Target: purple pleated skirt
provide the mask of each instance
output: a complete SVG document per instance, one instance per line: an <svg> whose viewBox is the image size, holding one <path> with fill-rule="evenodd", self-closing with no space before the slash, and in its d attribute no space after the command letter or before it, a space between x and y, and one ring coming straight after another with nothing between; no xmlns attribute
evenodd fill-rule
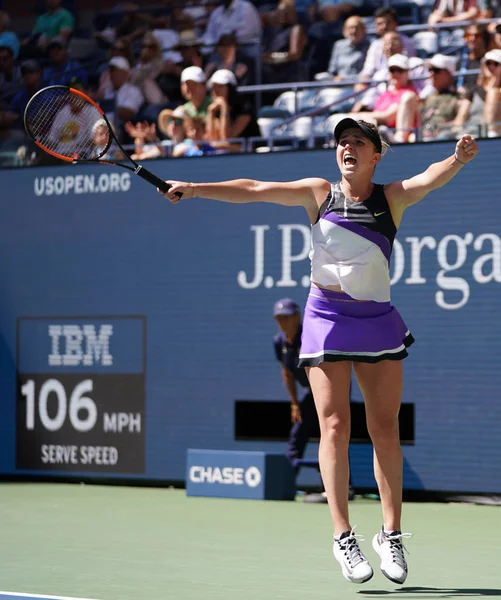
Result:
<svg viewBox="0 0 501 600"><path fill-rule="evenodd" d="M403 360L408 354L406 348L413 343L414 339L397 310L389 302L357 301L346 294L325 289L312 287L309 294L304 313L302 336L299 363L300 367L316 366L323 362L346 361L344 360L373 363L385 360Z"/></svg>

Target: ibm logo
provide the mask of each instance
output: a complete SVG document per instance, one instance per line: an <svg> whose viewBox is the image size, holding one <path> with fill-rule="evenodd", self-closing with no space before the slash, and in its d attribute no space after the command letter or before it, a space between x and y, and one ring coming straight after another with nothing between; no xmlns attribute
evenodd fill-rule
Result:
<svg viewBox="0 0 501 600"><path fill-rule="evenodd" d="M53 366L90 366L97 364L110 367L113 363L113 357L110 352L110 338L113 334L113 326L108 324L100 325L97 333L95 325L49 325L48 334L51 339L51 352L48 356L48 365Z"/></svg>

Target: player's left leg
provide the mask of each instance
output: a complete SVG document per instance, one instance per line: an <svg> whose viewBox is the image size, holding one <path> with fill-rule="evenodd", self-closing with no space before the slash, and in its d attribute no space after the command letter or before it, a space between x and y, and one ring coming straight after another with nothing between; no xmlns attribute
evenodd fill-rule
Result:
<svg viewBox="0 0 501 600"><path fill-rule="evenodd" d="M354 363L355 374L365 401L368 430L374 446L374 471L381 499L383 516L383 529L374 537L373 544L374 548L381 558L381 569L384 575L396 583L403 583L407 576L407 564L405 559L402 538L410 534L401 534L402 488L403 469L399 433L399 423L398 418L402 392L402 362L386 360L375 364L363 363Z"/></svg>

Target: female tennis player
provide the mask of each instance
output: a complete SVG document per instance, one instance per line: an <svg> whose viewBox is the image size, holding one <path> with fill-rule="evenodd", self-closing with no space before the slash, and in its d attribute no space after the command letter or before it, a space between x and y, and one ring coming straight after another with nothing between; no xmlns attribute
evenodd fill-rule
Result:
<svg viewBox="0 0 501 600"><path fill-rule="evenodd" d="M390 303L389 261L394 238L405 209L448 182L478 153L477 142L467 134L457 142L454 154L442 161L431 165L422 173L411 178L383 185L372 183L373 172L387 149L373 124L346 118L335 127L337 163L342 175L341 181L331 183L318 177L289 182L265 182L243 179L218 183L199 184L169 181L170 189L165 195L172 202L193 197L208 198L232 203L267 202L305 208L312 225L311 288L305 310L299 365L306 366L320 422L319 463L334 526L334 556L341 565L344 577L353 583L363 583L373 577L373 570L360 548L349 519L348 509L350 416L349 393L352 367L364 397L368 428L374 447L374 469L382 504L383 527L373 538L373 546L380 558L382 573L393 582L401 584L407 579L407 567L402 539L412 534L401 533L402 483L402 455L400 446L398 417L402 391L402 359L407 356L407 348L414 341L398 312Z"/></svg>

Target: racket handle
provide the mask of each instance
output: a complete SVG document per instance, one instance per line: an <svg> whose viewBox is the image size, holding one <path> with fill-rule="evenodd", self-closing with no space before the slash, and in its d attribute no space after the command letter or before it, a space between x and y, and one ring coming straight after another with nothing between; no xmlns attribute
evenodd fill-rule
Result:
<svg viewBox="0 0 501 600"><path fill-rule="evenodd" d="M145 180L159 189L163 193L168 192L171 186L162 179L157 176L139 164L134 172ZM177 192L177 195L180 199L183 193Z"/></svg>

